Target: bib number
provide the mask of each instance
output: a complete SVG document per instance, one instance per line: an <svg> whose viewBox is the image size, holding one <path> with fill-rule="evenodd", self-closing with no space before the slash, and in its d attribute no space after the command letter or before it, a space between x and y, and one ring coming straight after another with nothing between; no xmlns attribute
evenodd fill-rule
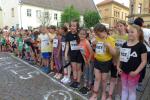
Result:
<svg viewBox="0 0 150 100"><path fill-rule="evenodd" d="M65 44L66 46L65 42L62 42L62 51L65 51Z"/></svg>
<svg viewBox="0 0 150 100"><path fill-rule="evenodd" d="M104 54L106 51L106 49L103 42L100 42L96 44L96 54Z"/></svg>
<svg viewBox="0 0 150 100"><path fill-rule="evenodd" d="M70 41L71 50L78 50L77 41L75 39L74 41Z"/></svg>
<svg viewBox="0 0 150 100"><path fill-rule="evenodd" d="M54 39L53 42L53 47L56 48L58 47L58 39Z"/></svg>
<svg viewBox="0 0 150 100"><path fill-rule="evenodd" d="M120 51L120 61L124 62L128 62L130 58L131 50L132 49L126 48L121 48Z"/></svg>

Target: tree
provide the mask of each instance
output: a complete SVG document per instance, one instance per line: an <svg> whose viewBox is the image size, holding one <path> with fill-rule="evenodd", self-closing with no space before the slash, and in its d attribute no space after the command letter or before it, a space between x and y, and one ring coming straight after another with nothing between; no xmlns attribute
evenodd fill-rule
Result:
<svg viewBox="0 0 150 100"><path fill-rule="evenodd" d="M75 20L80 21L80 15L79 11L74 8L73 6L68 6L70 7L65 8L61 16L61 22L62 24L66 22L69 23L72 21L70 20Z"/></svg>
<svg viewBox="0 0 150 100"><path fill-rule="evenodd" d="M42 26L49 26L50 24L51 19L52 17L48 11L43 11L45 12L39 12L38 16L37 16Z"/></svg>
<svg viewBox="0 0 150 100"><path fill-rule="evenodd" d="M84 18L84 22L86 27L88 28L92 27L98 23L100 19L100 17L98 13L99 12L93 11L89 11L91 10L87 11L86 11L83 16Z"/></svg>

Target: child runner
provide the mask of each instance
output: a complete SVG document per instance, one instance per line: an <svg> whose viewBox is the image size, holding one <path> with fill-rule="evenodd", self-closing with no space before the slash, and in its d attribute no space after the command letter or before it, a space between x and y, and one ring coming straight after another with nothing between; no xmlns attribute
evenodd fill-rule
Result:
<svg viewBox="0 0 150 100"><path fill-rule="evenodd" d="M52 52L53 55L52 56L54 57L54 61L56 69L56 73L54 77L54 78L59 79L61 78L62 74L62 69L61 56L61 39L62 37L60 32L58 31L56 34L55 38L53 40L53 54Z"/></svg>
<svg viewBox="0 0 150 100"><path fill-rule="evenodd" d="M23 57L23 52L22 54L24 42L23 41L22 34L20 33L18 38L17 41L18 54L18 57L21 58Z"/></svg>
<svg viewBox="0 0 150 100"><path fill-rule="evenodd" d="M72 84L70 86L73 88L78 88L80 87L81 71L81 66L83 62L84 61L80 51L77 45L78 45L78 42L79 38L77 32L78 34L78 26L79 28L78 22L74 21L72 21L71 24L71 32L68 33L66 37L66 43L67 41L66 45L65 58L66 62L68 59L68 53L71 61L71 63L73 74L73 80L74 80Z"/></svg>
<svg viewBox="0 0 150 100"><path fill-rule="evenodd" d="M128 34L126 32L126 22L122 21L118 21L117 24L117 28L118 32L117 33L112 35L112 36L115 40L115 44L117 49L117 54L113 59L113 63L111 67L111 78L110 85L109 96L109 100L112 100L112 97L113 93L116 83L118 75L117 74L117 62L119 58L120 50L120 49L125 42L126 42L128 38ZM118 92L117 94L120 99L120 95L119 92L120 94L121 91L121 84L119 81L118 83L120 83L120 84L117 84L120 86L117 86L118 88L119 93Z"/></svg>
<svg viewBox="0 0 150 100"><path fill-rule="evenodd" d="M106 89L107 77L111 67L112 63L112 55L113 57L116 53L115 46L115 42L113 38L109 36L108 36L106 27L103 25L98 23L95 27L94 30L97 37L96 38L95 45L96 43L95 55L94 68L95 80L93 89L93 93L90 99L91 100L97 100L97 98L99 91L99 86L101 80L102 86L102 95L101 100L106 100Z"/></svg>
<svg viewBox="0 0 150 100"><path fill-rule="evenodd" d="M140 73L146 64L147 60L147 52L146 47L143 43L144 38L143 37L143 33L142 29L138 26L136 25L132 25L129 30L129 35L128 40L127 42L123 44L122 48L120 50L120 62L119 62L117 67L118 71L121 76L122 84L122 93L121 100L136 100L136 87L138 84L139 79L140 77Z"/></svg>
<svg viewBox="0 0 150 100"><path fill-rule="evenodd" d="M66 42L66 37L68 30L69 29L65 26L63 27L61 27L60 31L62 34L62 40L61 41L62 45L61 43L62 47L62 65L64 69L64 76L61 81L62 83L66 84L71 82L70 78L71 70L70 61L69 60L67 61L65 60L65 56Z"/></svg>
<svg viewBox="0 0 150 100"><path fill-rule="evenodd" d="M91 63L93 59L92 60L93 56L93 52L90 42L86 39L87 35L87 30L85 29L81 29L79 33L80 42L79 45L80 51L84 59L84 64L85 62L84 69L84 85L79 91L83 94L87 94L91 88L91 87L93 80L93 68L92 63Z"/></svg>
<svg viewBox="0 0 150 100"><path fill-rule="evenodd" d="M49 36L47 32L47 29L45 27L41 27L41 31L42 33L38 36L40 43L41 52L42 60L42 65L43 65L41 69L42 71L48 74L50 71L49 64L49 60L51 56L50 49L50 40Z"/></svg>
<svg viewBox="0 0 150 100"><path fill-rule="evenodd" d="M141 27L143 31L144 39L144 44L146 45L147 49L148 60L150 60L150 29L146 28L143 28L144 22L143 18L139 17L134 20L134 24L135 24ZM144 89L144 87L142 83L145 77L146 71L146 66L145 66L141 73L140 80L139 78L139 83L137 87L137 91L142 92ZM150 61L146 62L149 63L149 62Z"/></svg>

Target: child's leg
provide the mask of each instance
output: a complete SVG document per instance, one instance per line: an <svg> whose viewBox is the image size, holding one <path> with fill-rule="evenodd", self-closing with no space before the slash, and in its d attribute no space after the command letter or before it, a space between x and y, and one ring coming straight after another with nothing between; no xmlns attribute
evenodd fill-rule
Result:
<svg viewBox="0 0 150 100"><path fill-rule="evenodd" d="M77 81L77 63L75 62L71 62L72 69L73 73L73 77L74 81Z"/></svg>
<svg viewBox="0 0 150 100"><path fill-rule="evenodd" d="M93 89L93 93L90 99L91 100L98 100L96 99L98 95L99 87L101 79L101 75L102 75L100 71L98 69L94 68L95 80Z"/></svg>
<svg viewBox="0 0 150 100"><path fill-rule="evenodd" d="M127 100L136 100L136 87L138 84L138 80L139 82L140 75L138 75L134 77L129 76L128 78L128 82L129 92L129 99Z"/></svg>
<svg viewBox="0 0 150 100"><path fill-rule="evenodd" d="M82 64L81 63L77 63L77 82L81 83L80 82L81 80L81 76L82 72L81 69Z"/></svg>
<svg viewBox="0 0 150 100"><path fill-rule="evenodd" d="M100 100L106 100L106 91L107 81L108 73L102 73L102 99Z"/></svg>
<svg viewBox="0 0 150 100"><path fill-rule="evenodd" d="M89 80L88 81L88 85L89 89L91 89L94 77L93 71L94 73L93 63L91 63L88 69L89 69L89 73L88 76Z"/></svg>
<svg viewBox="0 0 150 100"><path fill-rule="evenodd" d="M122 93L121 100L128 100L128 90L129 92L128 83L128 74L122 73L121 77L122 85Z"/></svg>
<svg viewBox="0 0 150 100"><path fill-rule="evenodd" d="M89 74L89 66L86 64L85 63L84 70L84 87L87 87L87 85L89 77L88 78Z"/></svg>

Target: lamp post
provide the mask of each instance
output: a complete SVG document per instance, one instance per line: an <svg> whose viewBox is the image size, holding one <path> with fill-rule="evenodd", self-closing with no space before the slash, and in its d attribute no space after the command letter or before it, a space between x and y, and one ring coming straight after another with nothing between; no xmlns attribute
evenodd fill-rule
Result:
<svg viewBox="0 0 150 100"><path fill-rule="evenodd" d="M22 16L21 11L22 13L21 9L22 11L22 4L23 4L21 0L19 1L20 9L20 25L22 29Z"/></svg>

